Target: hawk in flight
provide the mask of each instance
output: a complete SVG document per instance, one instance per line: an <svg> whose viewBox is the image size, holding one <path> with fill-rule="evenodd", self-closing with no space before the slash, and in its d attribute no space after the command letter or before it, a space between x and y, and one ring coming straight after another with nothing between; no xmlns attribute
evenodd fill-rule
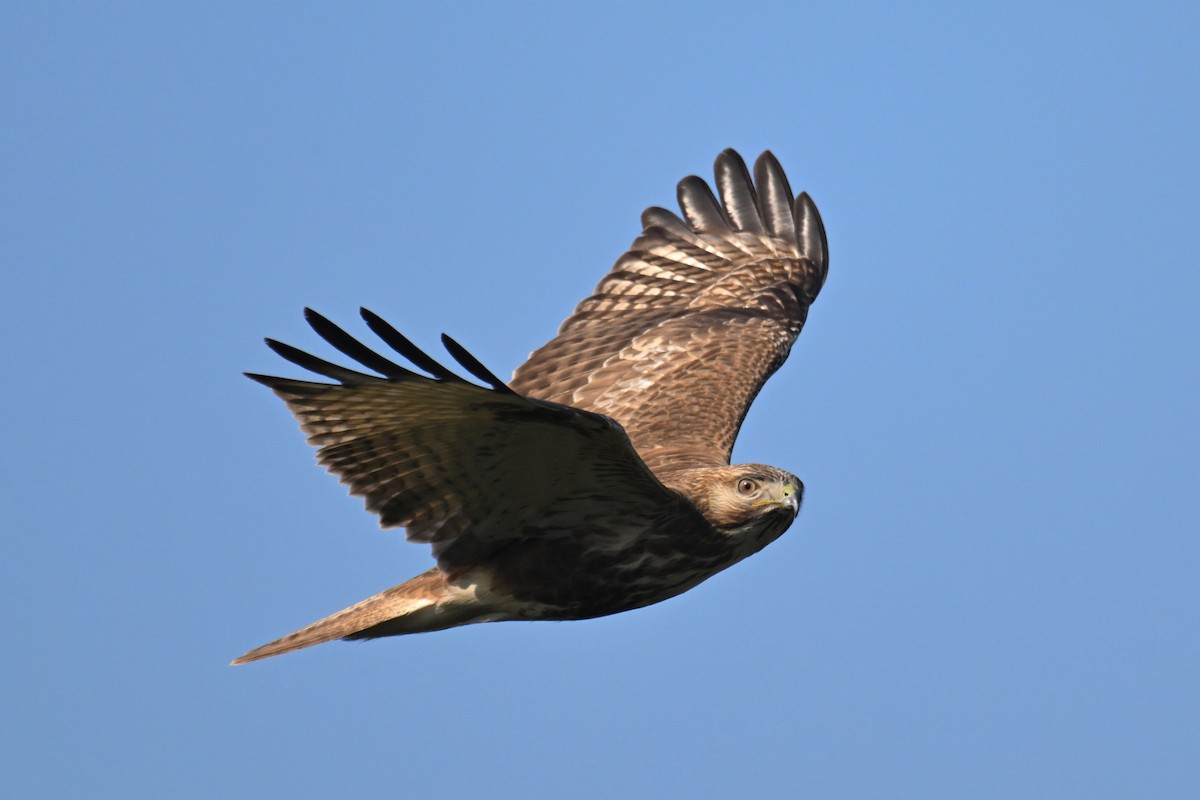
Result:
<svg viewBox="0 0 1200 800"><path fill-rule="evenodd" d="M729 463L734 440L749 406L769 376L784 362L827 275L827 241L819 213L806 193L794 198L782 168L769 151L756 160L753 179L737 152L726 150L715 159L715 194L701 177L689 176L677 185L681 217L657 206L644 211L642 234L549 341L503 382L453 339L441 337L450 356L476 381L466 379L424 353L380 317L363 308L365 324L406 363L381 355L311 309L305 316L318 335L369 372L346 368L268 338L267 345L284 359L336 383L249 374L284 400L318 451L318 460L365 500L384 528L405 527L408 540L432 545L435 568L242 656L232 663L246 663L339 638L362 639L439 630L483 621L588 619L643 607L680 594L774 541L791 525L800 506L804 486L796 476L770 465Z"/></svg>

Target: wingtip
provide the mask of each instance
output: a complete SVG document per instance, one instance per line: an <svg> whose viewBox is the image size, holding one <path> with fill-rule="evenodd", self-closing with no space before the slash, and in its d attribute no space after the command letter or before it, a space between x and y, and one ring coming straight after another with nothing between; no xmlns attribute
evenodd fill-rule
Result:
<svg viewBox="0 0 1200 800"><path fill-rule="evenodd" d="M731 162L736 165L740 165L744 171L745 162L740 153L735 149L731 147L727 147L721 151L715 159L714 166L718 168L723 164Z"/></svg>
<svg viewBox="0 0 1200 800"><path fill-rule="evenodd" d="M814 263L822 271L822 284L828 269L828 241L822 218L815 204L807 192L801 192L795 200L794 220L802 255Z"/></svg>
<svg viewBox="0 0 1200 800"><path fill-rule="evenodd" d="M249 372L243 372L242 374L246 377L258 383L271 387L273 382L277 380L276 378L262 374Z"/></svg>
<svg viewBox="0 0 1200 800"><path fill-rule="evenodd" d="M265 337L264 342L267 346L271 350L282 357L287 358L284 352L292 351L296 349L292 346L270 337Z"/></svg>
<svg viewBox="0 0 1200 800"><path fill-rule="evenodd" d="M496 376L463 346L447 334L441 333L441 342L452 357L473 376L487 384L494 390L506 393L515 393L507 384Z"/></svg>
<svg viewBox="0 0 1200 800"><path fill-rule="evenodd" d="M782 166L778 159L775 155L772 150L768 149L762 152L755 161L755 168L766 167L783 172Z"/></svg>

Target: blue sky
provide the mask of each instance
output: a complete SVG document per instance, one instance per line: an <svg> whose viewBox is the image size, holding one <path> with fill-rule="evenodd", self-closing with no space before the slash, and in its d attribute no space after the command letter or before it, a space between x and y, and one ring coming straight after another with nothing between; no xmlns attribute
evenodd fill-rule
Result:
<svg viewBox="0 0 1200 800"><path fill-rule="evenodd" d="M8 3L0 10L0 211L3 528L0 575L8 617L0 741L6 783L21 797L405 796L1182 797L1200 792L1200 520L1197 137L1200 109L1197 13L1191 4L692 4L520 5ZM734 456L789 468L808 484L802 516L781 542L680 598L645 610L583 623L499 624L369 643L336 643L234 670L229 658L428 568L428 553L385 531L320 468L281 403L240 371L293 373L260 343L267 335L323 352L300 315L307 304L354 329L356 308L366 304L431 349L446 330L502 375L548 338L637 233L642 208L673 203L675 182L731 145L750 158L769 147L824 214L831 248L830 278L790 359L755 403Z"/></svg>

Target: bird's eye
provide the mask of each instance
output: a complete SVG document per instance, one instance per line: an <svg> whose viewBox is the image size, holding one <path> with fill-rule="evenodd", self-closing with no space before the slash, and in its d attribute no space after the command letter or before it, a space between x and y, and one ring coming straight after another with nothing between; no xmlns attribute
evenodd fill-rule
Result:
<svg viewBox="0 0 1200 800"><path fill-rule="evenodd" d="M745 495L750 495L756 492L758 488L758 485L755 481L748 478L744 478L738 481L737 487L740 494Z"/></svg>

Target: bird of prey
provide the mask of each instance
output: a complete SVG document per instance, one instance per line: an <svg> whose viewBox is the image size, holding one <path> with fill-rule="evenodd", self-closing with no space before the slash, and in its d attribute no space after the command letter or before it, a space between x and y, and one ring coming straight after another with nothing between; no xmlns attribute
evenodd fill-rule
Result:
<svg viewBox="0 0 1200 800"><path fill-rule="evenodd" d="M756 160L753 179L737 152L726 149L715 161L716 196L702 178L689 176L677 184L681 217L657 206L643 212L641 235L549 341L503 382L451 338L441 337L449 354L476 382L468 380L427 355L376 314L361 310L366 326L406 362L405 366L379 354L318 313L306 309L307 321L325 341L370 372L346 368L270 339L266 344L283 358L336 384L248 374L283 399L318 452L318 460L365 500L384 528L405 527L408 540L432 545L435 568L240 657L237 665L339 638L362 639L440 630L473 623L514 620L573 620L603 616L646 606L680 594L774 541L791 525L800 507L804 487L796 476L770 465L729 463L735 438L753 398L786 358L827 275L827 240L819 213L806 193L794 198L782 168L769 151Z"/></svg>

